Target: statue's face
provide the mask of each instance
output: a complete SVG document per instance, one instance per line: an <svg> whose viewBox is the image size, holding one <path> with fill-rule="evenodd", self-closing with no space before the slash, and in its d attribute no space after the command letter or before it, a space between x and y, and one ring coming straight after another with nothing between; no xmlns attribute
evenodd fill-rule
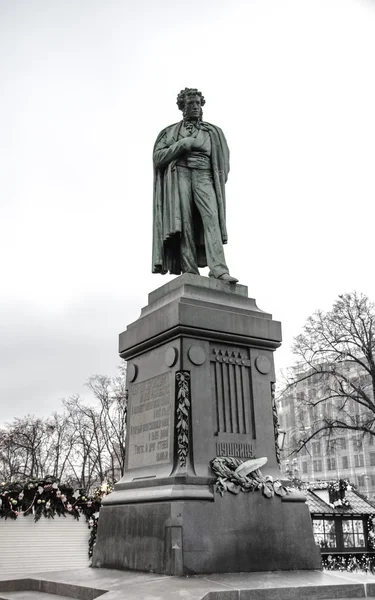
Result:
<svg viewBox="0 0 375 600"><path fill-rule="evenodd" d="M183 114L185 118L195 120L200 117L202 113L201 100L199 95L188 95L185 99L185 105L184 109Z"/></svg>

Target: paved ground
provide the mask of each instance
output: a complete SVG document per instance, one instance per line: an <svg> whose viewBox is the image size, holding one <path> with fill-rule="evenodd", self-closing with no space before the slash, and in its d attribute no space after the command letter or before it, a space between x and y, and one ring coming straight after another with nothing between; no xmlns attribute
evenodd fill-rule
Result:
<svg viewBox="0 0 375 600"><path fill-rule="evenodd" d="M199 600L204 599L211 600L303 600L341 598L356 598L370 596L375 597L375 577L370 574L308 571L294 572L277 572L226 574L217 574L187 577L170 577L150 573L130 572L89 568L83 569L30 575L35 592L12 591L11 584L5 584L5 577L0 575L0 599L37 600L58 600L57 592L61 594L60 600L72 597L90 600L100 596L105 600ZM72 596L73 591L79 595Z"/></svg>

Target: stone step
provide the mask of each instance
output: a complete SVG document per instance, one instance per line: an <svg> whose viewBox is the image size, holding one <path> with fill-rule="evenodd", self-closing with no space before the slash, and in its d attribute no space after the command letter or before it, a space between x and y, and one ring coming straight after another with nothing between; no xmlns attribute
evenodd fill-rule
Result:
<svg viewBox="0 0 375 600"><path fill-rule="evenodd" d="M71 597L41 592L26 590L22 591L16 591L4 593L0 593L0 600L72 600ZM228 596L228 592L217 593L213 592L208 596L209 600L219 599L236 598L236 593L232 591L230 596ZM358 600L358 596L354 597L350 597L338 595L333 598L325 598L325 600ZM248 600L253 596L249 595L250 591L244 590L237 593L240 600L242 596ZM317 597L313 590L312 593L309 597L311 600L315 600ZM125 600L126 600L126 596L122 596Z"/></svg>
<svg viewBox="0 0 375 600"><path fill-rule="evenodd" d="M215 574L179 578L149 573L100 569L87 569L74 571L64 571L46 574L40 574L33 577L13 580L0 580L0 600L66 600L70 598L78 600L93 600L101 597L113 600L295 600L353 600L357 598L375 598L375 575L359 573L330 573L314 571L298 572L274 572Z"/></svg>
<svg viewBox="0 0 375 600"><path fill-rule="evenodd" d="M317 588L313 586L310 588L289 588L288 590L284 588L253 589L231 590L230 592L226 591L211 591L200 600L358 600L358 598L367 598L364 586L359 589L349 591L343 586L338 586L333 590L324 589L324 586Z"/></svg>
<svg viewBox="0 0 375 600"><path fill-rule="evenodd" d="M94 588L92 585L82 585L60 581L54 581L53 579L35 578L30 578L10 580L0 580L0 600L9 600L13 599L24 600L31 600L35 599L46 600L69 600L73 599L82 600L92 600L106 593L107 590Z"/></svg>
<svg viewBox="0 0 375 600"><path fill-rule="evenodd" d="M62 600L72 600L71 597L47 593L36 591L25 590L23 591L18 591L8 592L4 593L0 592L0 600Z"/></svg>

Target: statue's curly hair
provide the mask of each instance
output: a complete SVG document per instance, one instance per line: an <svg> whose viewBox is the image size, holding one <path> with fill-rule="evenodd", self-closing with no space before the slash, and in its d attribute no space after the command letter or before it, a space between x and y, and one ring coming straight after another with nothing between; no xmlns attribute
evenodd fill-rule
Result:
<svg viewBox="0 0 375 600"><path fill-rule="evenodd" d="M182 111L184 110L185 102L185 98L190 95L198 95L200 98L201 102L201 106L203 107L205 103L205 99L202 93L195 88L186 88L180 92L177 97L177 104L178 108Z"/></svg>

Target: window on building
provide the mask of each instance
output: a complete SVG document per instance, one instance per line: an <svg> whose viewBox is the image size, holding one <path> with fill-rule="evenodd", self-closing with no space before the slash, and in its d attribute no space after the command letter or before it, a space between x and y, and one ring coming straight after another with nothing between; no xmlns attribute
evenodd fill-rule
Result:
<svg viewBox="0 0 375 600"><path fill-rule="evenodd" d="M313 530L315 542L322 548L337 548L337 539L336 534L335 523L334 519L313 519Z"/></svg>
<svg viewBox="0 0 375 600"><path fill-rule="evenodd" d="M372 435L369 436L368 444L372 446L373 444L374 446L374 436Z"/></svg>
<svg viewBox="0 0 375 600"><path fill-rule="evenodd" d="M354 436L352 437L353 449L356 450L362 450L363 446L363 440L362 436Z"/></svg>
<svg viewBox="0 0 375 600"><path fill-rule="evenodd" d="M357 483L358 487L365 487L365 475L359 475L355 478L357 478Z"/></svg>
<svg viewBox="0 0 375 600"><path fill-rule="evenodd" d="M307 462L302 462L302 472L303 474L307 474L308 472L308 466Z"/></svg>
<svg viewBox="0 0 375 600"><path fill-rule="evenodd" d="M342 459L342 468L344 469L348 469L349 467L349 457L347 456L343 456Z"/></svg>
<svg viewBox="0 0 375 600"><path fill-rule="evenodd" d="M358 454L360 455L354 455L354 466L357 467L363 467L364 465L364 455L362 454Z"/></svg>
<svg viewBox="0 0 375 600"><path fill-rule="evenodd" d="M332 408L330 400L326 400L321 406L321 411L324 419L325 418L329 418L332 414Z"/></svg>
<svg viewBox="0 0 375 600"><path fill-rule="evenodd" d="M327 461L327 469L330 470L335 470L336 468L336 459L334 458L328 458Z"/></svg>
<svg viewBox="0 0 375 600"><path fill-rule="evenodd" d="M313 455L316 456L321 454L321 446L320 442L314 442L313 441L312 446Z"/></svg>
<svg viewBox="0 0 375 600"><path fill-rule="evenodd" d="M370 466L375 466L375 453L370 453Z"/></svg>
<svg viewBox="0 0 375 600"><path fill-rule="evenodd" d="M322 471L322 460L320 459L313 461L313 468L314 472L317 472Z"/></svg>
<svg viewBox="0 0 375 600"><path fill-rule="evenodd" d="M365 543L364 527L363 520L359 519L343 519L342 523L343 539L343 543L345 548L365 548L366 544Z"/></svg>
<svg viewBox="0 0 375 600"><path fill-rule="evenodd" d="M340 420L344 423L349 424L351 423L351 419L349 415L345 413L340 413Z"/></svg>
<svg viewBox="0 0 375 600"><path fill-rule="evenodd" d="M344 438L340 438L339 443L340 441L340 446L342 450L346 450L347 446L346 439Z"/></svg>
<svg viewBox="0 0 375 600"><path fill-rule="evenodd" d="M371 474L371 487L375 487L375 474Z"/></svg>

